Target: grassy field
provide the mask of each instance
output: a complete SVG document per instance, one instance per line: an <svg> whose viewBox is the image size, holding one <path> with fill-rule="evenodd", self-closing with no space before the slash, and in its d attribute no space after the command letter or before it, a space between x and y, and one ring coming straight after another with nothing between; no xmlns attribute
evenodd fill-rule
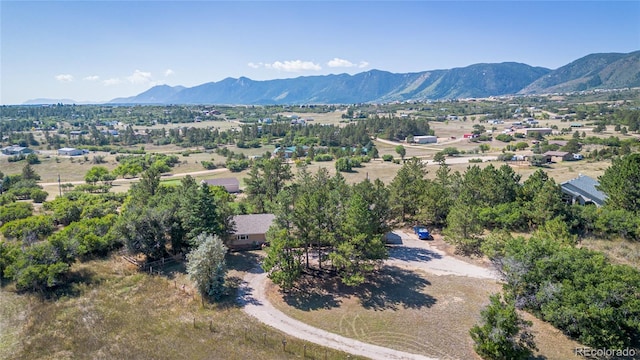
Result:
<svg viewBox="0 0 640 360"><path fill-rule="evenodd" d="M40 175L43 183L56 182L59 174L62 182L82 181L87 171L94 165L91 161L95 155L105 156L106 163L101 165L111 170L118 166L114 156L107 153L91 153L85 156L71 158L57 157L54 150L42 150L41 163L33 166ZM406 158L416 156L423 159L432 159L435 153L447 147L455 147L470 153L478 149L479 144L462 138L463 134L472 131L477 121L471 121L470 116L468 121L455 120L442 122L430 122L431 127L439 138L439 144L416 145L404 144L407 151ZM188 156L182 156L186 149L173 145L158 146L151 144L144 144L145 152L151 153L177 154L181 162L171 172L177 174L204 170L201 163L206 160L216 163L224 163L226 159L219 155L194 148L199 153L192 153ZM595 177L600 176L609 165L610 161L590 162L586 160L553 164L545 170L560 183L583 174ZM388 184L399 168L398 164L374 162L356 170L352 173L344 174L348 181L360 181L368 176L372 179L379 178ZM346 124L341 116L344 112L337 111L330 113L305 113L303 118L313 118L315 124L332 124L341 126ZM222 120L182 124L157 125L151 128L187 126L204 127L215 127L223 130L240 126L239 122ZM19 173L26 162L9 163L7 157L0 155L0 167L5 174ZM241 149L231 146L231 151L243 153L248 156L260 155L267 151L273 152L275 145L267 145L257 149ZM380 155L390 154L397 158L396 145L375 141ZM525 163L520 164L511 164L518 173L525 179L536 170ZM490 150L485 155L499 155L506 144L496 140L489 142ZM558 120L540 120L540 126L557 126L561 128L569 127L569 123ZM332 161L325 163L314 163L309 167L311 171L320 167L326 167L333 171L335 165ZM463 171L467 168L467 164L451 165L454 170ZM622 135L613 131L597 135L603 137ZM53 196L57 191L57 186L44 188ZM498 132L515 120L495 126ZM126 191L128 186L115 187L113 191ZM579 130L591 133L590 128L586 127ZM476 157L484 154L467 154L468 157ZM482 124L489 130L492 125ZM524 151L520 154L530 154L530 151ZM235 177L242 178L241 174L234 174ZM498 167L504 163L493 163ZM291 114L282 112L283 117ZM564 139L569 139L572 135L567 135ZM450 137L457 137L453 141ZM139 148L141 144L132 148Z"/></svg>
<svg viewBox="0 0 640 360"><path fill-rule="evenodd" d="M636 242L622 239L617 239L611 240L591 238L582 239L579 246L605 253L613 263L624 264L634 267L640 271L640 242Z"/></svg>
<svg viewBox="0 0 640 360"><path fill-rule="evenodd" d="M269 287L268 296L276 308L301 321L338 334L375 344L443 359L480 359L473 350L473 342L468 334L469 330L479 319L481 309L488 304L488 295L501 291L501 285L493 281L454 276L437 276L420 272L413 272L389 266L370 283L356 289L345 288L332 281L325 283L319 290L311 290L311 286L301 286L301 290L283 294L274 284ZM580 345L567 338L551 326L525 313L524 317L534 322L532 329L539 351L537 355L550 360L571 358L575 347Z"/></svg>
<svg viewBox="0 0 640 360"><path fill-rule="evenodd" d="M302 358L306 344L306 359L339 359L346 359L346 354L324 348L289 337L260 323L244 313L235 303L235 291L244 272L255 265L255 256L250 253L235 253L229 257L229 295L219 304L203 306L186 278L183 267L174 265L173 272L166 276L153 276L138 272L128 263L115 256L109 259L92 261L74 266L73 277L84 282L69 287L64 294L55 299L42 299L36 296L18 295L9 287L1 289L0 295L0 358L5 359L265 359ZM287 342L285 352L281 342L286 336Z"/></svg>

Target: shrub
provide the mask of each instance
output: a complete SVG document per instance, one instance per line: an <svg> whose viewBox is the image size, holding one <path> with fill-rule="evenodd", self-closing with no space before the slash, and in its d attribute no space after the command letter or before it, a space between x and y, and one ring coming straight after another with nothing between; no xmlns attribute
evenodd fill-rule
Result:
<svg viewBox="0 0 640 360"><path fill-rule="evenodd" d="M546 235L547 231L542 231L526 241L522 238L511 238L506 242L500 262L506 281L504 286L505 292L516 301L516 305L530 311L585 345L597 348L624 348L630 346L634 336L640 332L640 303L637 299L637 290L640 286L640 271L626 265L612 265L606 258L604 254L568 245L567 241Z"/></svg>
<svg viewBox="0 0 640 360"><path fill-rule="evenodd" d="M490 303L481 313L481 324L473 326L469 332L475 344L473 349L484 359L498 359L523 360L528 358L532 355L532 351L537 349L533 341L533 336L528 330L532 323L524 320L519 317L517 313L513 302L502 302L499 294L494 294L490 296Z"/></svg>
<svg viewBox="0 0 640 360"><path fill-rule="evenodd" d="M335 164L336 170L339 172L350 172L352 171L352 167L350 159L345 157L342 157L337 160Z"/></svg>
<svg viewBox="0 0 640 360"><path fill-rule="evenodd" d="M496 136L495 139L504 142L509 142L513 141L513 137L511 135L505 134L500 134Z"/></svg>
<svg viewBox="0 0 640 360"><path fill-rule="evenodd" d="M249 161L245 159L241 159L239 160L228 160L226 163L226 168L228 169L232 172L239 172L248 168L249 166Z"/></svg>
<svg viewBox="0 0 640 360"><path fill-rule="evenodd" d="M393 161L393 155L387 154L386 154L382 156L383 161Z"/></svg>
<svg viewBox="0 0 640 360"><path fill-rule="evenodd" d="M29 242L44 238L52 233L54 229L53 221L51 217L47 215L38 215L12 221L5 223L0 229L0 231L5 238L23 240Z"/></svg>
<svg viewBox="0 0 640 360"><path fill-rule="evenodd" d="M314 161L319 162L327 161L331 161L333 160L333 156L330 154L319 154L314 157Z"/></svg>
<svg viewBox="0 0 640 360"><path fill-rule="evenodd" d="M46 199L48 197L48 193L46 191L39 189L35 188L37 189L32 189L30 192L30 198L36 203L43 203Z"/></svg>
<svg viewBox="0 0 640 360"><path fill-rule="evenodd" d="M10 221L27 218L32 215L33 211L33 206L29 203L19 202L15 203L15 202L0 207L0 225Z"/></svg>
<svg viewBox="0 0 640 360"><path fill-rule="evenodd" d="M28 247L24 252L17 256L14 262L8 266L5 271L8 277L13 278L16 282L16 288L20 291L43 291L55 287L63 282L64 275L68 273L70 267L67 263L60 261L59 249L49 242L41 242Z"/></svg>
<svg viewBox="0 0 640 360"><path fill-rule="evenodd" d="M212 170L217 168L213 161L202 161L201 163L204 168L208 170Z"/></svg>
<svg viewBox="0 0 640 360"><path fill-rule="evenodd" d="M40 162L40 161L37 155L33 153L31 153L26 156L26 159L29 164L39 164Z"/></svg>

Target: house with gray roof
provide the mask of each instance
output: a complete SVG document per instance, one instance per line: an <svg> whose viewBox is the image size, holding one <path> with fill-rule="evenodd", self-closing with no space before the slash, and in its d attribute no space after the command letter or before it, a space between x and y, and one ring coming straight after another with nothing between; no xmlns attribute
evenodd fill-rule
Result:
<svg viewBox="0 0 640 360"><path fill-rule="evenodd" d="M26 155L34 152L33 150L27 147L23 147L18 145L10 145L12 146L8 146L1 149L2 154L7 155Z"/></svg>
<svg viewBox="0 0 640 360"><path fill-rule="evenodd" d="M211 179L203 180L203 182L210 186L220 186L224 187L227 192L232 193L238 193L240 189L239 188L239 180L236 178L220 178L216 179Z"/></svg>
<svg viewBox="0 0 640 360"><path fill-rule="evenodd" d="M85 151L85 150L74 148L67 147L63 147L63 148L58 149L58 155L63 156L77 156L85 154Z"/></svg>
<svg viewBox="0 0 640 360"><path fill-rule="evenodd" d="M543 154L546 158L548 163L549 162L555 162L568 161L573 160L573 154L569 152L561 151L548 151Z"/></svg>
<svg viewBox="0 0 640 360"><path fill-rule="evenodd" d="M248 215L237 215L233 217L233 222L235 225L235 229L230 238L229 247L234 250L243 249L257 248L266 242L266 233L275 220L275 214L250 214Z"/></svg>
<svg viewBox="0 0 640 360"><path fill-rule="evenodd" d="M603 205L607 196L601 191L596 188L600 184L596 179L580 174L579 177L565 182L561 183L561 190L565 198L573 204L578 203L582 205L589 204L594 204L599 207Z"/></svg>

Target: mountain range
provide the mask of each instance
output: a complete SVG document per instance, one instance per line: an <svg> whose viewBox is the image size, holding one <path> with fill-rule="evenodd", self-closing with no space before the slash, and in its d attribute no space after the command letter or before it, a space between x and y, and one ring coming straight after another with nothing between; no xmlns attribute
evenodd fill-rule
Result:
<svg viewBox="0 0 640 360"><path fill-rule="evenodd" d="M481 98L493 96L562 93L598 89L609 89L633 87L640 87L640 50L629 53L603 53L587 55L555 70L512 62L471 65L467 67L411 73L394 73L377 70L372 70L352 75L344 74L317 76L304 76L295 78L255 81L245 77L224 79L218 82L210 82L191 87L159 85L133 97L111 99L110 104L226 104L230 105L313 104L376 103L411 100L438 100L462 98Z"/></svg>

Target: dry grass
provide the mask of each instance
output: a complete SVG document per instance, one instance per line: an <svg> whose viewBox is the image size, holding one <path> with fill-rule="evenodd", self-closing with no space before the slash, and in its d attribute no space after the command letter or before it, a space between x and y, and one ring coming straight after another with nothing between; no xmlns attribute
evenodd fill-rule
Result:
<svg viewBox="0 0 640 360"><path fill-rule="evenodd" d="M615 239L611 240L592 238L581 239L580 246L606 254L613 263L628 265L640 270L640 242L626 240L624 239Z"/></svg>
<svg viewBox="0 0 640 360"><path fill-rule="evenodd" d="M286 352L283 352L281 341L285 335L259 323L244 313L234 302L235 289L221 304L202 306L181 269L167 277L153 276L137 272L127 263L115 257L108 260L98 260L74 266L74 276L78 282L66 289L65 294L54 300L25 295L18 295L5 288L0 295L2 302L0 309L0 358L7 359L243 359L266 359L301 358L305 344L307 358L323 360L326 350L329 359L341 359L346 357L345 353L329 350L292 338L287 338ZM232 268L230 283L237 285L246 263L256 264L251 257L230 260Z"/></svg>
<svg viewBox="0 0 640 360"><path fill-rule="evenodd" d="M327 282L319 289L302 285L300 290L284 294L273 284L268 289L268 295L273 304L280 310L297 319L317 327L342 335L378 345L445 359L471 359L478 358L473 349L473 343L468 333L469 329L478 322L481 309L488 304L488 295L501 291L501 284L492 281L453 276L438 276L388 267L380 274L375 276L372 283L356 289L343 288L332 281ZM568 339L552 327L526 314L534 323L532 330L536 336L536 342L540 350L539 354L549 359L565 359L572 356L572 351L578 344Z"/></svg>

